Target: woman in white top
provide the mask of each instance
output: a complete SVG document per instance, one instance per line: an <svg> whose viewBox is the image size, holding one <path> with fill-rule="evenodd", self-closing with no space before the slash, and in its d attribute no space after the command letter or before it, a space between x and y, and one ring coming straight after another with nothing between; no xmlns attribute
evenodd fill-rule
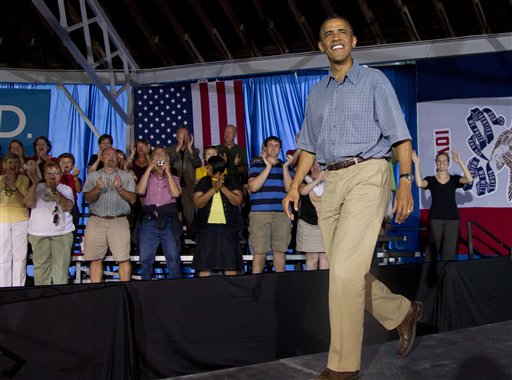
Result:
<svg viewBox="0 0 512 380"><path fill-rule="evenodd" d="M32 170L28 170L27 174L32 180L32 184L25 198L25 204L32 209L28 228L29 240L32 246L34 269L34 285L67 284L71 250L73 239L74 224L70 212L74 203L73 190L68 186L60 183L62 171L57 162L48 161L44 164L43 171L44 182L37 183L37 174Z"/></svg>

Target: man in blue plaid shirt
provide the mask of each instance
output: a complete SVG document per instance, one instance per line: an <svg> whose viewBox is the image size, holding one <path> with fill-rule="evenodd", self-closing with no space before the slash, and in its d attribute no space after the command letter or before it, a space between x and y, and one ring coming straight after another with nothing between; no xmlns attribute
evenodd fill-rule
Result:
<svg viewBox="0 0 512 380"><path fill-rule="evenodd" d="M388 161L393 153L400 163L400 179L393 210L397 223L403 222L413 211L411 163L411 138L393 88L382 72L360 65L352 59L351 53L357 42L350 23L342 17L331 17L324 22L320 31L319 49L327 55L330 63L330 74L313 87L307 101L304 120L297 147L302 150L297 171L289 191L283 202L284 211L292 218L290 203L297 211L299 198L298 187L316 160L326 168L325 185L319 222L330 265L329 304L331 339L327 368L318 378L323 379L355 379L359 377L365 308L387 329L397 329L400 336L397 354L401 358L409 353L414 339L417 321L421 316L422 304L392 293L388 288L369 273L371 262L389 194L390 173Z"/></svg>

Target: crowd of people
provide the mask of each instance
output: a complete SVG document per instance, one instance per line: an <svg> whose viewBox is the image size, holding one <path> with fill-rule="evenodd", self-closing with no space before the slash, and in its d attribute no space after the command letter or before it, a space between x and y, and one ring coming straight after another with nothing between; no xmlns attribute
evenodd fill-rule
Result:
<svg viewBox="0 0 512 380"><path fill-rule="evenodd" d="M103 259L109 251L119 265L119 278L125 282L132 278L130 255L135 245L140 257L140 275L143 280L153 279L155 257L159 246L166 259L168 278L180 278L184 226L188 237L196 241L192 266L200 277L217 273L235 275L245 271L240 242L243 236L248 236L250 249L253 256L252 273L262 273L267 265L267 254L272 252L274 271L285 271L286 255L293 240L295 251L306 253L306 270L329 269L329 263L319 223L326 173L315 160L300 182L298 208L292 223L283 208L282 201L291 186L301 149L289 150L283 163L279 158L283 144L278 136L271 136L264 140L260 154L248 164L245 149L235 144L236 126L226 125L222 144L205 146L201 158L188 129L184 127L177 129L177 144L167 147L151 147L146 140L137 140L127 157L121 149L114 149L111 135L101 135L98 141L98 153L90 156L83 184L72 153L64 153L56 157L51 156L52 143L44 136L37 137L33 144L35 155L26 158L23 142L13 139L3 160L0 184L0 226L2 251L0 255L0 286L24 286L26 279L27 247L31 244L35 285L67 283L69 266L80 213L76 195L82 191L90 211L84 236L84 258L90 262L89 271L91 282L103 281ZM464 176L450 176L447 170L450 156L443 154L436 156L437 176L422 179L419 170L419 157L413 151L417 187L431 190L434 200L429 228L430 234L427 259L442 257L447 260L454 260L458 231L458 213L454 198L455 189L473 180L457 152L453 152L454 161L463 169Z"/></svg>
<svg viewBox="0 0 512 380"><path fill-rule="evenodd" d="M179 278L184 236L196 242L192 266L199 277L215 274L236 275L245 271L240 241L247 236L253 257L252 273L263 273L267 263L267 254L272 253L275 272L285 271L286 256L292 236L292 224L283 210L281 202L290 186L297 159L290 153L284 162L279 158L283 144L278 136L270 136L264 142L259 156L248 165L246 150L235 143L236 126L226 125L221 146L204 146L202 159L189 130L184 127L178 129L176 135L177 143L168 147L151 147L146 140L137 140L128 155L113 146L113 137L107 134L99 136L97 153L89 158L86 169L82 172L75 164L75 157L69 152L55 157L51 155L52 144L46 136L39 136L33 141L34 155L28 158L21 140L12 140L3 161L0 183L1 234L0 273L0 286L24 286L26 281L27 252L32 251L35 285L66 284L69 276L68 269L73 251L81 208L77 203L77 194L82 193L89 211L83 239L83 258L89 262L89 274L91 282L103 281L103 260L109 252L118 264L120 280L128 282L132 277L131 254L135 246L140 258L140 276L145 281L153 278L155 256L159 247L166 259L168 278ZM307 254L307 270L326 269L328 265L320 235L317 214L320 208L323 176L317 165L304 182L297 238L301 251Z"/></svg>

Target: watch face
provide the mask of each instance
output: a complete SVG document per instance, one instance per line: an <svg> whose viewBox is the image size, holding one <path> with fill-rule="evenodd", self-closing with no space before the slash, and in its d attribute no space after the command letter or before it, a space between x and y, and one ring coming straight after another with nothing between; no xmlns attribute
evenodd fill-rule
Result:
<svg viewBox="0 0 512 380"><path fill-rule="evenodd" d="M402 178L406 179L411 182L415 181L414 180L414 175L410 174L404 174L399 177Z"/></svg>

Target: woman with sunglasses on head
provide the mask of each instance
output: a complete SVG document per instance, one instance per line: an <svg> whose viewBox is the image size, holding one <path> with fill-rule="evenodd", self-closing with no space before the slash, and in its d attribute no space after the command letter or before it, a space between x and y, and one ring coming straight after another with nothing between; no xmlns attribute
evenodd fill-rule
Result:
<svg viewBox="0 0 512 380"><path fill-rule="evenodd" d="M74 203L73 190L68 186L60 183L62 172L58 162L48 161L43 165L43 174L44 182L37 183L37 175L33 169L27 170L27 174L33 182L24 200L27 207L31 208L31 213L28 230L29 236L29 241L32 245L34 269L34 285L67 284L68 280L68 270L70 262L70 253L73 242L73 232L75 228L70 212Z"/></svg>

